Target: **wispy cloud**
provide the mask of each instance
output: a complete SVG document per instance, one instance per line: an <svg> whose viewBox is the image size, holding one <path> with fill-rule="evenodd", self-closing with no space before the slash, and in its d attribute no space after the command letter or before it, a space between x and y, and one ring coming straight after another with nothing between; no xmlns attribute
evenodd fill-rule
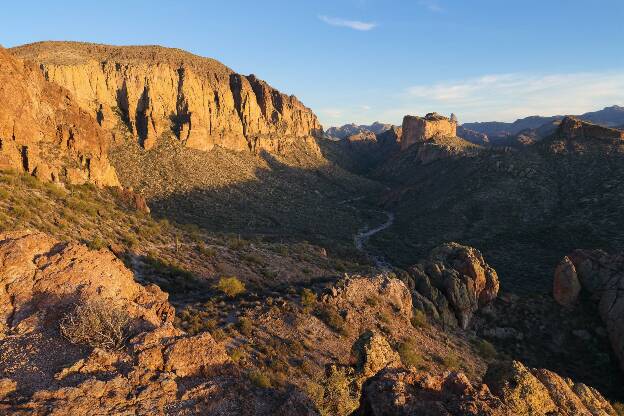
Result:
<svg viewBox="0 0 624 416"><path fill-rule="evenodd" d="M624 88L624 71L606 71L602 72L568 73L560 74L535 74L517 73L486 75L480 77L456 81L443 82L409 87L404 95L404 108L426 108L430 111L454 112L462 116L464 120L510 120L531 115L576 114L613 104L622 104Z"/></svg>
<svg viewBox="0 0 624 416"><path fill-rule="evenodd" d="M439 1L437 0L419 0L418 3L420 6L424 7L430 11L438 13L444 11L443 7L441 6Z"/></svg>
<svg viewBox="0 0 624 416"><path fill-rule="evenodd" d="M321 15L317 17L325 23L333 26L350 28L351 29L361 31L367 31L371 30L376 27L377 27L377 23L371 22L364 22L355 20L351 20Z"/></svg>

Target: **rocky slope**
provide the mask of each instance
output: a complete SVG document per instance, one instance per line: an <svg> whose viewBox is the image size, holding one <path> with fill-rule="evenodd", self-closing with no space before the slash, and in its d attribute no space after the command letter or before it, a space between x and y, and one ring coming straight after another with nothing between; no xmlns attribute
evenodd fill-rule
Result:
<svg viewBox="0 0 624 416"><path fill-rule="evenodd" d="M340 140L348 138L350 136L369 132L375 135L381 134L390 129L394 127L390 124L386 124L378 122L374 122L374 123L370 125L366 125L346 124L342 126L338 127L332 127L326 130L325 134L328 138L335 139L340 139Z"/></svg>
<svg viewBox="0 0 624 416"><path fill-rule="evenodd" d="M115 186L119 185L116 173L108 160L108 150L111 138L97 125L95 118L79 107L69 91L53 83L46 81L36 65L22 62L0 47L0 130L0 168L14 170L34 175L43 181L78 183L89 182L106 186Z"/></svg>
<svg viewBox="0 0 624 416"><path fill-rule="evenodd" d="M293 141L305 141L314 147L311 137L322 135L322 129L315 115L293 96L284 95L253 75L245 76L238 74L215 60L199 57L183 51L155 46L122 47L70 42L42 42L10 49L11 53L18 58L36 62L47 79L67 88L74 94L83 109L98 120L101 126L110 132L124 127L147 149L152 148L160 136L171 131L188 147L201 150L210 150L216 145L237 151L248 150L257 152L262 149L278 152Z"/></svg>

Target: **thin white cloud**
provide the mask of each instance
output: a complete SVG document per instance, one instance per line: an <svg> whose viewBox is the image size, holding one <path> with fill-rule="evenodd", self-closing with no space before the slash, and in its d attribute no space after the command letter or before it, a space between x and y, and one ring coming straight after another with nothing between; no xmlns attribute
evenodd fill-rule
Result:
<svg viewBox="0 0 624 416"><path fill-rule="evenodd" d="M325 23L332 26L343 27L349 28L354 30L363 31L367 31L371 30L376 27L377 27L377 23L371 22L365 22L345 19L321 15L317 17Z"/></svg>
<svg viewBox="0 0 624 416"><path fill-rule="evenodd" d="M534 74L518 73L487 75L470 79L413 86L407 89L401 109L405 110L411 107L446 113L455 112L464 120L491 120L510 121L531 115L578 114L591 110L598 109L606 105L622 104L624 99L624 71L606 71L602 72L568 73L564 74Z"/></svg>
<svg viewBox="0 0 624 416"><path fill-rule="evenodd" d="M429 11L438 13L444 11L443 7L440 4L438 0L419 0L418 3L419 5L428 9Z"/></svg>

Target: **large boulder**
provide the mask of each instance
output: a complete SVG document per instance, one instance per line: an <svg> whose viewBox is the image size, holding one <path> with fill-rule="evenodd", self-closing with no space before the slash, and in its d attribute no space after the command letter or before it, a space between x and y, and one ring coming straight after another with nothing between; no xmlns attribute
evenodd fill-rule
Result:
<svg viewBox="0 0 624 416"><path fill-rule="evenodd" d="M427 313L437 320L447 325L458 326L464 329L468 326L474 313L481 307L486 305L496 298L499 288L499 281L496 271L486 263L482 255L477 249L455 243L446 243L432 250L428 259L413 266L409 269L409 283L413 291L413 301L415 307Z"/></svg>
<svg viewBox="0 0 624 416"><path fill-rule="evenodd" d="M573 270L580 287L597 303L600 316L605 323L614 352L620 361L620 365L624 369L624 254L610 255L600 250L576 250L563 260L564 267L559 266L555 274L554 291L555 299L562 305L572 305L578 296L562 296L561 281L570 281ZM566 277L561 277L562 273Z"/></svg>
<svg viewBox="0 0 624 416"><path fill-rule="evenodd" d="M553 295L556 301L563 306L571 306L576 302L581 291L581 285L578 278L575 266L568 257L564 257L560 264L556 267L553 283Z"/></svg>

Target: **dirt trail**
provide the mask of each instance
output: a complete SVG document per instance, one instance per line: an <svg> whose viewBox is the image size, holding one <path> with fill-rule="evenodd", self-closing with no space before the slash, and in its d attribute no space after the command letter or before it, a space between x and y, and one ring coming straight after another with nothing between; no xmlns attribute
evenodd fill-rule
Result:
<svg viewBox="0 0 624 416"><path fill-rule="evenodd" d="M380 225L374 228L365 228L355 235L354 239L354 243L357 250L363 252L373 260L376 267L377 267L383 271L389 271L392 269L392 265L382 256L376 256L367 251L365 247L366 242L374 235L392 226L395 218L393 213L386 211L380 211L387 216L387 221Z"/></svg>

